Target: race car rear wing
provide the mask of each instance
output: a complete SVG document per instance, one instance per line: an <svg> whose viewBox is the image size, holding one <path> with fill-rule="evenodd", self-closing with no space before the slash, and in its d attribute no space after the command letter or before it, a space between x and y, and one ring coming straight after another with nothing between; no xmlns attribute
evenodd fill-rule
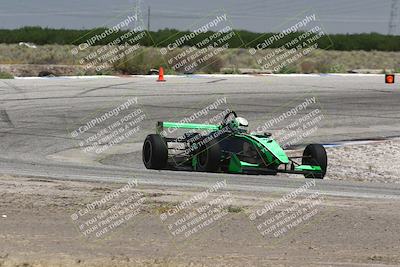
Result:
<svg viewBox="0 0 400 267"><path fill-rule="evenodd" d="M156 127L156 132L159 134L163 132L165 127L166 128L185 129L205 130L214 131L219 130L220 126L219 125L207 124L187 123L173 122L164 122L158 121Z"/></svg>

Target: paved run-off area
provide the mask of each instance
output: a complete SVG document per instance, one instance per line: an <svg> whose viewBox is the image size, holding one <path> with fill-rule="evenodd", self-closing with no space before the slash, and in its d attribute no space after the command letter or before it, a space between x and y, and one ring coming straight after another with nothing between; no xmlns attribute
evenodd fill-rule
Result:
<svg viewBox="0 0 400 267"><path fill-rule="evenodd" d="M400 88L398 84L385 85L383 75L362 76L306 75L278 75L274 76L211 76L167 77L166 83L157 83L153 77L104 78L98 79L50 79L0 80L0 124L1 128L0 159L2 212L0 236L8 245L0 247L0 264L13 264L14 260L23 260L23 252L39 255L52 255L48 260L56 260L58 256L64 255L68 263L80 264L83 259L117 259L116 265L133 257L152 260L160 258L165 262L178 255L185 263L208 256L203 262L208 265L219 260L228 260L231 265L254 256L266 265L301 263L306 266L314 265L379 263L396 265L400 263L394 248L400 241L395 224L399 219L397 202L400 194L398 162L400 158L399 132L400 128ZM175 121L190 117L216 102L221 104L204 117L195 118L199 123L226 109L235 110L239 115L248 119L252 130L267 130L279 135L279 128L293 126L298 121L311 127L301 132L305 136L290 144L291 154L300 153L306 143L316 142L328 145L329 168L326 180L318 181L312 190L326 197L322 203L320 222L310 220L307 230L297 231L283 242L269 248L272 254L251 250L244 250L238 245L246 241L250 248L265 248L265 240L255 242L249 224L247 213L264 202L254 201L258 196L267 202L301 186L307 181L301 176L249 176L145 170L141 161L141 145L146 135L153 132L157 121ZM132 236L126 235L129 227L121 229L108 239L91 243L84 240L72 241L80 235L74 230L69 214L118 186L109 182L125 183L131 176L137 179L142 191L149 195L144 213L139 214ZM222 180L227 180L226 191L237 192L225 224L212 228L221 235L213 240L211 232L206 231L190 241L191 250L184 249L163 235L162 227L157 214L193 193ZM132 110L140 109L145 116L131 135L98 154L85 152L89 137L98 134L102 127L109 126L113 119L75 137L73 133L79 127L132 99ZM309 121L306 116L316 109L321 119ZM107 250L106 246L116 246L122 250ZM204 249L214 240L217 246ZM367 139L366 143L349 141ZM282 121L278 121L283 114L287 117ZM305 249L308 256L300 257ZM297 108L296 114L287 112ZM225 244L238 243L230 247Z"/></svg>

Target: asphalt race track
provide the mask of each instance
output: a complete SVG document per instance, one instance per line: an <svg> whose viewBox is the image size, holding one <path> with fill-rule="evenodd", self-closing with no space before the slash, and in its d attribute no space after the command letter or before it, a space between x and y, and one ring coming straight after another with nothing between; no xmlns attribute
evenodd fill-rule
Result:
<svg viewBox="0 0 400 267"><path fill-rule="evenodd" d="M261 125L270 119L311 97L315 98L324 115L324 119L318 130L308 141L318 142L326 144L343 140L368 139L399 136L400 124L400 89L398 84L392 85L385 85L383 75L362 76L302 75L284 76L213 76L167 77L166 83L156 83L154 77L144 77L85 79L67 79L63 78L0 80L1 103L0 108L0 173L18 176L23 175L46 177L57 179L69 179L122 182L131 177L136 177L143 184L178 186L206 186L218 180L227 179L229 189L248 191L287 191L302 185L306 180L300 176L290 178L283 176L251 176L163 171L159 172L146 170L141 161L141 145L146 135L153 132L157 121L175 121L192 114L221 98L226 97L227 105L241 116L247 118L251 125ZM147 115L137 132L99 157L88 156L79 146L79 140L71 136L72 131L98 114L116 107L131 98L137 98L137 105ZM369 197L373 198L400 197L400 185L392 185L322 180L317 182L315 189L322 193L333 195Z"/></svg>

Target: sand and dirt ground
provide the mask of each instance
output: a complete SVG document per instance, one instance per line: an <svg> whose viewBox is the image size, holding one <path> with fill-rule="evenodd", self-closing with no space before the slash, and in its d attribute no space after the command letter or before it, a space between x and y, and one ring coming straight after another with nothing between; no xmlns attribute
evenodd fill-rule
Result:
<svg viewBox="0 0 400 267"><path fill-rule="evenodd" d="M249 219L248 215L283 197L282 193L252 193L229 191L231 202L224 209L224 216L187 238L175 236L169 229L167 224L159 216L202 191L199 187L187 189L156 186L137 186L129 194L139 193L145 198L140 207L140 212L105 235L98 238L89 238L79 230L71 216L89 204L120 188L122 184L55 180L31 177L2 176L0 180L0 241L0 266L211 266L396 266L400 265L398 249L400 242L400 216L398 199L378 199L320 196L317 213L279 236L267 235L263 236L254 222ZM399 159L399 139L371 144L328 148L330 167L327 179L352 180L367 182L397 183L399 175L395 162L386 161L387 157ZM276 208L276 213L282 212L286 208L304 200L307 195L301 195ZM199 208L205 201L200 200L188 208L186 212ZM211 193L211 197L218 197L222 192ZM106 207L98 207L97 213L104 211ZM297 211L291 209L287 216Z"/></svg>
<svg viewBox="0 0 400 267"><path fill-rule="evenodd" d="M378 141L362 145L353 145L329 148L327 150L329 161L329 171L327 179L350 181L377 182L390 183L400 183L400 170L399 166L400 154L400 139L391 139L393 140Z"/></svg>

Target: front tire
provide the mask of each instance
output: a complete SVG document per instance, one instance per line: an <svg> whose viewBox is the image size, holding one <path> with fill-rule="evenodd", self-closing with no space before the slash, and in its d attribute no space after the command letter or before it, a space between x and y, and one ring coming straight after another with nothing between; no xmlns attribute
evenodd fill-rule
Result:
<svg viewBox="0 0 400 267"><path fill-rule="evenodd" d="M165 140L161 135L157 134L151 134L146 137L143 145L142 154L142 159L144 164L147 169L154 169L158 170L162 169L167 165L168 155L168 149L167 144Z"/></svg>
<svg viewBox="0 0 400 267"><path fill-rule="evenodd" d="M322 145L318 144L309 144L305 149L303 153L303 155L302 164L305 165L320 166L321 168L321 172L317 172L308 174L304 174L305 178L322 179L323 179L326 173L327 169L327 156L325 148Z"/></svg>

